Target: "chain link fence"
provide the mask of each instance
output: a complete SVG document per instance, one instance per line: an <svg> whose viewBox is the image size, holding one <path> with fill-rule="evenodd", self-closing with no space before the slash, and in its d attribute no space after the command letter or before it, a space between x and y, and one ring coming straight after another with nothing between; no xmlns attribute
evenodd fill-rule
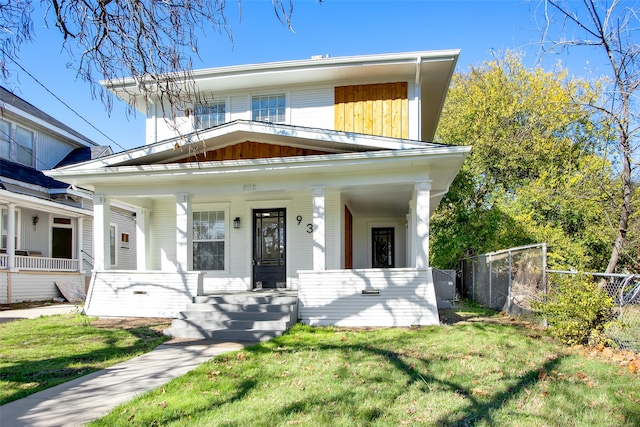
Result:
<svg viewBox="0 0 640 427"><path fill-rule="evenodd" d="M518 247L467 258L461 260L461 282L460 294L486 307L518 316L533 314L531 303L537 300L541 294L546 293L546 244L537 244L526 246Z"/></svg>
<svg viewBox="0 0 640 427"><path fill-rule="evenodd" d="M547 270L547 248L545 243L518 247L467 258L461 260L458 287L459 294L483 306L515 316L539 317L532 307L533 302L541 301L551 285L547 283L549 273L568 275L576 275L574 271ZM604 332L611 345L620 349L640 353L640 275L607 274L599 273L581 273L593 278L612 299L614 306Z"/></svg>
<svg viewBox="0 0 640 427"><path fill-rule="evenodd" d="M604 329L604 335L612 346L620 349L633 351L640 354L640 275L611 274L597 273L582 273L591 278L611 297L614 305L609 320ZM548 273L567 275L575 275L575 272L547 270Z"/></svg>

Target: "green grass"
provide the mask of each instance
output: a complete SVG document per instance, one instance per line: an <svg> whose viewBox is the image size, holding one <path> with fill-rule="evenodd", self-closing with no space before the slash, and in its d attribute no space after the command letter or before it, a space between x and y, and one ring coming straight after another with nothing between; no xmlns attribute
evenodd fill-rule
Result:
<svg viewBox="0 0 640 427"><path fill-rule="evenodd" d="M0 405L115 364L151 350L166 339L159 331L148 327L132 329L108 328L101 328L90 325L94 319L79 314L41 317L36 319L26 319L0 324Z"/></svg>
<svg viewBox="0 0 640 427"><path fill-rule="evenodd" d="M283 337L219 357L156 390L118 407L105 417L90 424L94 426L283 426L288 425L321 426L400 426L404 425L481 426L640 426L640 395L639 378L622 367L587 358L552 341L536 330L490 318L488 322L466 321L478 312L458 312L453 325L407 329L382 329L365 331L297 326Z"/></svg>

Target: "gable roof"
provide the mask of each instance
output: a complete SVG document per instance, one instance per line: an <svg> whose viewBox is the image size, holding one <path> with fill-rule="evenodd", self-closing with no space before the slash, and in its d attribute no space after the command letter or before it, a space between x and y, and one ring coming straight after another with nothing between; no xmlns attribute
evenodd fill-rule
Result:
<svg viewBox="0 0 640 427"><path fill-rule="evenodd" d="M421 128L421 140L428 141L433 139L440 114L457 61L460 49L441 50L326 58L276 62L194 70L189 74L193 79L197 91L214 94L221 91L248 90L267 87L317 84L327 82L338 86L345 82L363 82L375 80L401 78L406 81L414 82L420 89L421 106L420 110ZM138 83L132 78L100 82L111 92L146 115L147 107ZM171 76L174 82L177 76Z"/></svg>
<svg viewBox="0 0 640 427"><path fill-rule="evenodd" d="M87 170L109 167L154 165L175 162L188 158L199 152L214 150L249 141L309 149L333 154L367 152L382 150L402 150L447 147L446 145L378 136L289 125L245 120L236 120L203 131L199 131L89 161L56 169Z"/></svg>
<svg viewBox="0 0 640 427"><path fill-rule="evenodd" d="M76 148L69 153L55 166L57 168L79 163L101 157L103 156L112 154L111 148L107 146L97 146L93 147L80 147Z"/></svg>
<svg viewBox="0 0 640 427"><path fill-rule="evenodd" d="M88 138L56 119L24 100L12 92L1 86L0 87L0 107L3 115L5 110L10 111L36 124L38 124L50 130L73 140L81 145L92 146L98 145Z"/></svg>

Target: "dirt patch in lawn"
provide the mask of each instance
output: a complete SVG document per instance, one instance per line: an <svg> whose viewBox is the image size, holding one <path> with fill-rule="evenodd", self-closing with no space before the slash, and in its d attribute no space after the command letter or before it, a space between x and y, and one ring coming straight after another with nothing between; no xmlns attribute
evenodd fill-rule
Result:
<svg viewBox="0 0 640 427"><path fill-rule="evenodd" d="M91 321L91 326L106 329L127 329L125 330L140 328L146 328L162 333L162 331L170 326L171 322L171 318L98 318Z"/></svg>

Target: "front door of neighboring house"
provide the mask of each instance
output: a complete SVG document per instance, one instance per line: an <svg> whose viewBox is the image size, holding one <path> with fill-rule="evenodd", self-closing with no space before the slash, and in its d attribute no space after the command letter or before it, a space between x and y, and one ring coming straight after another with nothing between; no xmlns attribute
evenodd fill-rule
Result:
<svg viewBox="0 0 640 427"><path fill-rule="evenodd" d="M253 211L253 230L254 235L253 242L253 287L257 289L264 288L286 288L286 244L285 225L286 210L282 208L280 209L258 209Z"/></svg>
<svg viewBox="0 0 640 427"><path fill-rule="evenodd" d="M372 228L372 268L391 268L395 267L394 227L383 227L381 228Z"/></svg>
<svg viewBox="0 0 640 427"><path fill-rule="evenodd" d="M52 227L52 258L57 258L72 259L72 255L73 231L71 228L66 228Z"/></svg>

